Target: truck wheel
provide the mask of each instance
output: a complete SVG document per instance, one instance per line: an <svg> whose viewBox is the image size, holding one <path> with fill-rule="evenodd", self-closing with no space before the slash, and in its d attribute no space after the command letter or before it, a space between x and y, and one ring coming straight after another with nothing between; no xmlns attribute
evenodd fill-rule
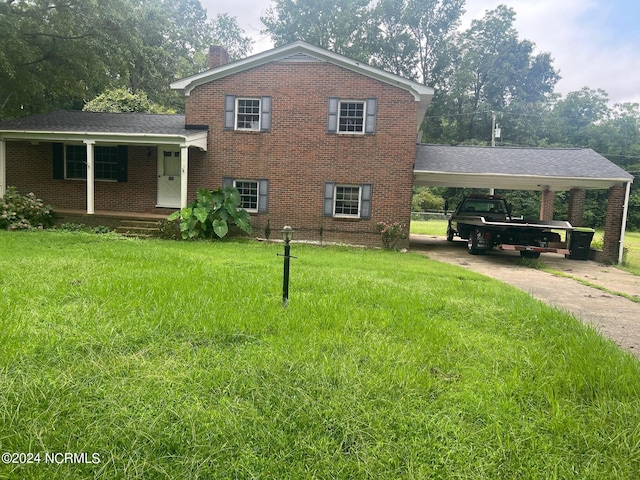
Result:
<svg viewBox="0 0 640 480"><path fill-rule="evenodd" d="M538 259L540 256L540 252L528 251L521 250L520 253L521 257L523 258L534 259Z"/></svg>
<svg viewBox="0 0 640 480"><path fill-rule="evenodd" d="M473 255L477 255L481 253L480 249L478 247L478 236L482 234L478 229L474 229L469 233L468 244L468 249L469 253Z"/></svg>
<svg viewBox="0 0 640 480"><path fill-rule="evenodd" d="M452 228L451 225L448 225L447 227L446 238L449 242L453 241L454 237L454 233Z"/></svg>

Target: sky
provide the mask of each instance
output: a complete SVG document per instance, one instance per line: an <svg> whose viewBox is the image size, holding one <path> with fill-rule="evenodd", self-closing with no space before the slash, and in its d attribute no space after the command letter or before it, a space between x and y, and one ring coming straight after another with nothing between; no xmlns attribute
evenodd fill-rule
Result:
<svg viewBox="0 0 640 480"><path fill-rule="evenodd" d="M602 89L608 93L611 104L629 102L640 102L640 0L467 0L461 28L467 28L473 19L481 19L485 12L503 3L516 11L516 27L521 39L531 40L536 46L536 52L550 53L554 60L553 65L560 72L561 79L556 86L556 92L565 95L586 86L592 89ZM254 39L252 54L259 53L273 47L270 38L259 33L263 28L260 18L273 3L269 0L200 0L210 18L219 13L228 13L236 18L246 34Z"/></svg>

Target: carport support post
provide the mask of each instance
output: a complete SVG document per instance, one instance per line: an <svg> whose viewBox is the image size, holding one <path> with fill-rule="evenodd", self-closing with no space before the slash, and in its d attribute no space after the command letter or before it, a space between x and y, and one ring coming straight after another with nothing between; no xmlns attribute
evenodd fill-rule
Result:
<svg viewBox="0 0 640 480"><path fill-rule="evenodd" d="M630 185L628 182L625 186L623 185L611 187L609 191L603 243L603 251L604 261L612 263L621 263L624 251L623 238L625 230L626 216L626 207L628 203L628 198Z"/></svg>
<svg viewBox="0 0 640 480"><path fill-rule="evenodd" d="M554 207L555 199L555 192L548 189L548 186L542 193L540 213L540 219L546 221L553 220Z"/></svg>
<svg viewBox="0 0 640 480"><path fill-rule="evenodd" d="M571 188L568 207L568 221L573 226L583 226L586 193L586 189L576 188Z"/></svg>

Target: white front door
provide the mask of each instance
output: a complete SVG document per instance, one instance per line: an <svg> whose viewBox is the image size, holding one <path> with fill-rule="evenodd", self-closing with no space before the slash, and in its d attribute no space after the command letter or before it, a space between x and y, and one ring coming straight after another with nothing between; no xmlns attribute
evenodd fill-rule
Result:
<svg viewBox="0 0 640 480"><path fill-rule="evenodd" d="M158 147L158 186L157 207L164 207L179 208L181 197L181 181L180 176L181 168L180 151L179 147Z"/></svg>

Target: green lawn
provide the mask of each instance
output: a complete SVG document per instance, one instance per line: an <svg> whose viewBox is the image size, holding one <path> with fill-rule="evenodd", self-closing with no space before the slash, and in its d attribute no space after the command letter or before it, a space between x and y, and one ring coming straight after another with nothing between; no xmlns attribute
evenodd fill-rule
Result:
<svg viewBox="0 0 640 480"><path fill-rule="evenodd" d="M637 275L640 275L640 232L625 232L625 248L626 252L624 260L623 268Z"/></svg>
<svg viewBox="0 0 640 480"><path fill-rule="evenodd" d="M381 251L292 245L290 305L281 306L282 246L252 242L197 243L130 240L118 237L58 232L0 232L0 452L42 453L40 465L0 464L0 479L77 479L296 478L635 479L640 477L640 362L568 315L547 307L518 290L457 267L437 263L418 255ZM44 464L44 452L83 452L100 457L97 464Z"/></svg>
<svg viewBox="0 0 640 480"><path fill-rule="evenodd" d="M447 227L447 220L432 219L427 221L412 221L410 227L410 233L415 234L427 235L440 236L445 236Z"/></svg>

